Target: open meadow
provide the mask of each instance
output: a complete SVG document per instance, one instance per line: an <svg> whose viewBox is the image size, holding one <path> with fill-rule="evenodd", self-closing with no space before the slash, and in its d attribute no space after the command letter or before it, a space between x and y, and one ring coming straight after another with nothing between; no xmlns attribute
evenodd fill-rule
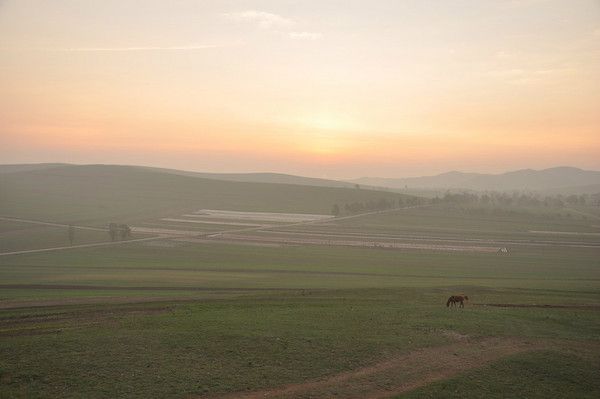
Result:
<svg viewBox="0 0 600 399"><path fill-rule="evenodd" d="M79 228L73 248L47 251L43 248L68 246L65 227L2 220L0 274L0 398L88 397L278 398L339 397L347 398L502 397L525 394L528 398L565 397L597 397L600 393L600 242L595 214L570 216L567 209L481 208L443 204L425 204L345 215L307 214L317 209L258 205L237 213L212 210L201 201L197 207L178 210L166 206L151 217L134 217L132 241L111 242L99 219L45 219L59 224L72 221ZM446 298L457 293L470 296L464 308L446 306ZM378 195L369 190L337 189L349 195Z"/></svg>
<svg viewBox="0 0 600 399"><path fill-rule="evenodd" d="M600 41L600 0L350 0L95 0L0 0L0 399L600 399Z"/></svg>

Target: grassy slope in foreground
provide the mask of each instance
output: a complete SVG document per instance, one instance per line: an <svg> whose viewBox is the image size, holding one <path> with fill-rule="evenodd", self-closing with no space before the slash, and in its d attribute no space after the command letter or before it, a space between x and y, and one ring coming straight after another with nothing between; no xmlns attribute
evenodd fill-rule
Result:
<svg viewBox="0 0 600 399"><path fill-rule="evenodd" d="M11 173L0 175L0 215L54 221L88 223L96 222L105 223L110 219L139 220L204 208L249 211L286 212L330 214L332 205L381 199L398 199L400 194L360 189L305 186L298 185L223 181L178 175L134 167L98 165L80 166L69 166Z"/></svg>
<svg viewBox="0 0 600 399"><path fill-rule="evenodd" d="M584 356L556 351L540 351L512 356L485 367L448 380L438 382L398 397L397 399L430 399L445 398L449 399L482 398L492 399L513 398L544 399L549 398L565 398L590 399L600 397L600 381L598 374L600 367L600 358L592 356Z"/></svg>
<svg viewBox="0 0 600 399"><path fill-rule="evenodd" d="M430 289L398 289L275 293L257 294L235 299L207 300L191 303L152 303L131 305L75 306L3 311L0 326L3 336L0 342L0 389L6 397L50 398L159 397L187 397L194 394L214 394L261 389L316 379L343 371L355 369L421 348L452 343L455 335L517 337L587 340L597 337L600 320L597 311L554 309L508 309L473 307L462 310L448 310L439 300L450 291ZM536 292L511 291L514 301L521 301ZM501 381L496 388L511 389L511 381ZM571 387L578 382L563 379L564 386ZM575 364L568 373L577 373L579 369ZM488 295L503 294L489 289Z"/></svg>

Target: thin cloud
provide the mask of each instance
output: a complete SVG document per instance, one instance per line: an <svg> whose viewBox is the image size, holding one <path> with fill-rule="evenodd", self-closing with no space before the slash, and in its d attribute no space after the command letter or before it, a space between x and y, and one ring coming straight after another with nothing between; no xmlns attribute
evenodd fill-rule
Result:
<svg viewBox="0 0 600 399"><path fill-rule="evenodd" d="M259 27L264 29L279 28L285 28L293 25L294 21L277 14L261 11L250 10L242 12L228 13L221 14L225 17L235 21L256 23Z"/></svg>
<svg viewBox="0 0 600 399"><path fill-rule="evenodd" d="M288 37L295 40L316 40L321 38L323 34L316 32L288 32Z"/></svg>
<svg viewBox="0 0 600 399"><path fill-rule="evenodd" d="M119 52L142 51L181 51L200 50L224 47L223 45L218 45L208 44L206 45L196 45L174 46L145 46L123 47L78 47L68 48L46 49L48 51L75 52Z"/></svg>

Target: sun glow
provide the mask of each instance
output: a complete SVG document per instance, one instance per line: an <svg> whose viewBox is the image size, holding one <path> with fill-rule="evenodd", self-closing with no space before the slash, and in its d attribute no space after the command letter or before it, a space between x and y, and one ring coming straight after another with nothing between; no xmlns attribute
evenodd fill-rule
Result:
<svg viewBox="0 0 600 399"><path fill-rule="evenodd" d="M348 149L343 145L343 141L338 137L329 135L315 135L315 136L307 138L305 147L306 147L307 152L317 155L324 156L331 156L338 155L345 152Z"/></svg>
<svg viewBox="0 0 600 399"><path fill-rule="evenodd" d="M313 129L323 131L353 131L358 129L358 123L349 116L329 113L316 113L300 118L300 125Z"/></svg>

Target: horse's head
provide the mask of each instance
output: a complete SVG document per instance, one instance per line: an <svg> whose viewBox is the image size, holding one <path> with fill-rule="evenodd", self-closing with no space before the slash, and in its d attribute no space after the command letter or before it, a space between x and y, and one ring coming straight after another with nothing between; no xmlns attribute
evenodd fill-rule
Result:
<svg viewBox="0 0 600 399"><path fill-rule="evenodd" d="M469 300L469 297L465 295L464 298L465 300Z"/></svg>

